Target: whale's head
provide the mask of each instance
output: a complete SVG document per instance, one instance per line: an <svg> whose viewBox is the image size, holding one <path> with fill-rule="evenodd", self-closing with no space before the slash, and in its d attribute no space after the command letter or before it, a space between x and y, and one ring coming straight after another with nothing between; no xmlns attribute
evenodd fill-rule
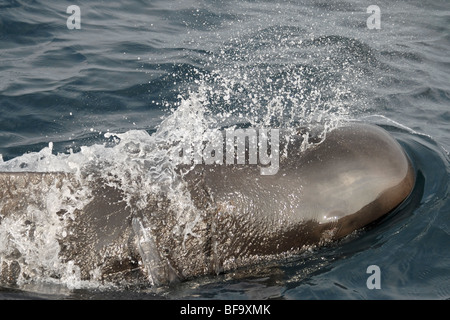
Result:
<svg viewBox="0 0 450 320"><path fill-rule="evenodd" d="M405 200L412 190L416 176L407 155L397 141L386 131L376 126L361 124L349 124L330 131L322 141L305 150L303 134L293 134L287 141L282 134L279 140L281 144L270 148L271 157L253 164L199 164L179 176L185 186L186 198L191 200L188 210L180 211L175 198L162 194L148 195L145 199L129 200L136 198L121 189L120 179L115 183L95 175L76 177L66 173L0 173L0 227L2 241L0 282L14 283L20 278L26 279L37 270L63 277L68 272L77 271L81 280L98 279L105 281L126 281L149 279L156 285L204 274L230 270L300 250L345 236L387 214ZM277 170L262 171L260 166L270 163ZM46 260L41 260L42 252L46 252Z"/></svg>
<svg viewBox="0 0 450 320"><path fill-rule="evenodd" d="M261 175L257 165L225 166L211 166L199 165L185 177L190 182L193 198L204 198L204 194L209 195L217 217L211 217L218 225L223 235L216 237L219 247L224 248L223 252L244 252L255 254L272 254L301 248L305 245L318 243L340 238L382 217L398 206L411 193L415 180L415 174L409 159L400 144L385 130L375 125L351 123L328 132L323 141L303 151L303 135L291 135L288 145L280 147L286 154L280 154L279 169L275 175ZM279 141L287 141L283 137Z"/></svg>

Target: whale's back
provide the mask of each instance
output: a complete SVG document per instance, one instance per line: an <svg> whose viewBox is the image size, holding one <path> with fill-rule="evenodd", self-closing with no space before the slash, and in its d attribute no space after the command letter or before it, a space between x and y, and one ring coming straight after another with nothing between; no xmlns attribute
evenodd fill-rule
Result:
<svg viewBox="0 0 450 320"><path fill-rule="evenodd" d="M31 277L36 268L65 270L75 265L82 279L140 279L147 277L156 285L177 279L224 271L259 262L265 259L302 250L307 246L321 244L344 236L372 222L391 211L405 199L413 188L415 176L407 156L399 144L383 129L372 125L350 124L329 132L324 141L302 152L302 136L293 136L287 147L287 154L281 155L278 172L273 175L261 175L260 165L198 165L180 177L183 181L192 204L186 211L192 219L181 219L176 200L163 194L148 195L140 200L120 188L120 179L114 184L89 174L89 180L66 173L8 172L0 173L0 239L1 267L0 282L13 282L22 277Z"/></svg>

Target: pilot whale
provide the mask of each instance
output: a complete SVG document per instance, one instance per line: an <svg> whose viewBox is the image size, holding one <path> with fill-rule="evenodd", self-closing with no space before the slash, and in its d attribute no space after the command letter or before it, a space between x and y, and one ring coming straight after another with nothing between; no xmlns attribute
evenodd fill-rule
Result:
<svg viewBox="0 0 450 320"><path fill-rule="evenodd" d="M25 249L15 244L18 237L27 237L32 241L38 238L38 233L50 232L48 227L39 224L37 216L51 225L60 226L54 231L57 242L56 254L60 265L66 265L77 271L81 279L131 283L147 281L156 286L208 274L216 274L301 252L311 246L320 246L339 239L369 224L390 212L405 200L411 192L415 181L415 174L408 157L397 141L385 130L375 125L348 123L329 132L323 141L305 150L300 149L303 140L301 135L292 136L287 147L287 156L280 159L278 172L273 175L261 175L259 165L197 164L189 169L181 168L178 173L191 203L189 210L181 212L174 200L162 192L147 195L144 199L135 199L120 188L120 182L112 184L103 177L85 179L70 173L6 172L0 174L0 238L11 243L0 247L0 283L13 284L22 281L30 281L39 270L52 268L47 265L33 266ZM14 223L23 226L22 233L7 236L1 224ZM64 278L60 269L42 271L57 279ZM75 203L76 210L68 211L68 202ZM189 214L191 219L181 219L180 214Z"/></svg>

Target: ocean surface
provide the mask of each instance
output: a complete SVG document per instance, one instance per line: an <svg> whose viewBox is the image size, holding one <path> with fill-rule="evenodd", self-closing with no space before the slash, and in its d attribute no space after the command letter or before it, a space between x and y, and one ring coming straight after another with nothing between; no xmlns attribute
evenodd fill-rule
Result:
<svg viewBox="0 0 450 320"><path fill-rule="evenodd" d="M95 164L94 158L110 163L108 167L139 175L132 163L127 162L120 144L137 142L151 144L154 139L181 132L194 134L199 127L219 128L233 125L263 127L321 126L329 129L344 121L359 121L381 125L397 139L410 157L417 175L414 191L401 206L374 225L359 231L340 241L260 268L197 278L167 287L155 288L144 283L137 288L82 281L75 276L48 277L49 272L59 272L63 266L58 262L36 266L36 277L15 285L0 287L0 299L42 298L47 299L396 299L450 299L450 200L449 195L450 161L450 3L446 0L418 1L381 0L376 2L358 0L338 1L187 0L183 1L44 1L0 0L0 171L43 171L74 170ZM29 265L40 262L35 257L48 257L47 246L15 239L15 244ZM0 222L0 263L12 249L5 239L15 234L14 225ZM370 289L367 284L370 265L379 266L381 289ZM164 165L154 159L152 179L163 179ZM70 5L77 5L79 10L66 11Z"/></svg>

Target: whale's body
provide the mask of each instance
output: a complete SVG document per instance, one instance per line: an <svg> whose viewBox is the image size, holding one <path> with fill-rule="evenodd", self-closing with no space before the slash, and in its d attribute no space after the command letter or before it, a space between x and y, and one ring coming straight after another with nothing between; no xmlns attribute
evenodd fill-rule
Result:
<svg viewBox="0 0 450 320"><path fill-rule="evenodd" d="M89 183L90 194L79 193L83 183L66 173L0 173L0 239L2 230L1 225L11 220L29 226L24 237L36 237L37 232L45 232L45 228L35 225L32 214L45 215L48 222L61 225L55 235L58 240L57 254L61 264L75 265L82 279L98 279L116 281L123 279L150 279L153 284L164 284L175 280L232 270L282 255L299 252L310 245L319 245L341 238L381 217L394 209L411 193L415 178L411 165L401 146L384 130L373 125L350 124L331 131L323 142L302 152L299 148L302 139L289 144L287 156L280 159L279 170L275 175L261 175L258 165L198 165L186 173L180 175L192 200L192 219L181 222L177 206L163 194L151 194L145 199L126 199L122 190L100 179ZM0 251L0 282L12 283L32 277L30 263L20 248ZM56 191L67 196L63 199L55 199L56 205L43 196ZM66 201L76 202L78 198L82 204L74 212L65 211Z"/></svg>

